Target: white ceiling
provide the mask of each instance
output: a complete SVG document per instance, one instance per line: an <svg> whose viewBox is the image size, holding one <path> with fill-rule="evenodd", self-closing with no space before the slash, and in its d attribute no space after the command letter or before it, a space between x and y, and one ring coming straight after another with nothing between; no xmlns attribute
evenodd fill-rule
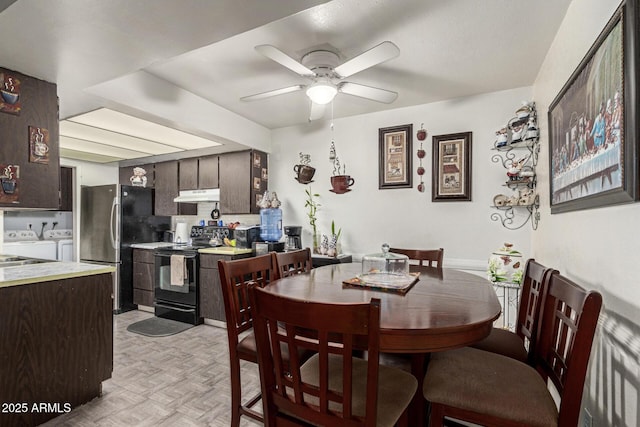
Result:
<svg viewBox="0 0 640 427"><path fill-rule="evenodd" d="M309 102L302 91L253 102L239 101L242 96L309 82L287 69L254 51L255 45L272 44L298 61L308 51L321 47L333 50L345 61L386 40L394 42L402 52L398 57L350 77L348 81L397 91L399 95L397 101L387 105L339 93L334 104L334 116L342 117L530 85L533 81L571 0L332 0L219 0L213 1L191 0L19 0L0 13L0 66L57 83L61 118L68 118L105 106L155 121L212 140L216 137L190 124L155 119L153 111L135 111L104 96L93 95L87 89L142 70L147 75L158 77L267 128L275 128L308 122Z"/></svg>

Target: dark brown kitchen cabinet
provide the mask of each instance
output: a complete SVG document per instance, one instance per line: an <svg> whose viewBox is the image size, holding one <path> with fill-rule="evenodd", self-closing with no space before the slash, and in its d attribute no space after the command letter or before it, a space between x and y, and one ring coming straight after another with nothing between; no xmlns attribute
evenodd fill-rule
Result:
<svg viewBox="0 0 640 427"><path fill-rule="evenodd" d="M59 211L73 211L73 169L66 167L60 167L60 192Z"/></svg>
<svg viewBox="0 0 640 427"><path fill-rule="evenodd" d="M177 203L172 200L178 196L180 188L179 179L180 162L176 161L168 161L155 164L155 215L163 215L167 216L176 215L197 215L197 204L191 203Z"/></svg>
<svg viewBox="0 0 640 427"><path fill-rule="evenodd" d="M194 190L198 189L198 158L187 158L179 161L179 190Z"/></svg>
<svg viewBox="0 0 640 427"><path fill-rule="evenodd" d="M112 377L113 367L113 272L93 275L0 287L0 298L2 302L0 344L1 351L0 375L1 381L0 398L3 408L0 418L0 426L33 426L40 425L57 416L68 406L73 409L102 395L102 382ZM28 409L19 409L28 404Z"/></svg>
<svg viewBox="0 0 640 427"><path fill-rule="evenodd" d="M15 95L13 104L6 102L2 103L4 111L0 112L0 177L2 181L0 192L0 209L15 208L19 209L32 208L57 210L59 206L59 197L60 181L58 103L56 84L37 79L15 71L0 68L0 86ZM31 141L41 138L43 142L47 142L46 138L37 136L48 134L48 144L38 150L31 148Z"/></svg>
<svg viewBox="0 0 640 427"><path fill-rule="evenodd" d="M178 181L178 161L167 161L169 162L155 163L155 215L163 215L167 216L174 215L178 215L178 204L173 201L179 194Z"/></svg>
<svg viewBox="0 0 640 427"><path fill-rule="evenodd" d="M199 304L201 317L219 321L226 322L224 303L220 282L218 266L218 260L227 261L249 257L253 254L223 255L206 254L202 253L200 257Z"/></svg>
<svg viewBox="0 0 640 427"><path fill-rule="evenodd" d="M153 250L147 249L133 249L133 303L150 307L154 306L154 294L155 268Z"/></svg>
<svg viewBox="0 0 640 427"><path fill-rule="evenodd" d="M251 150L224 154L219 156L219 177L220 199L220 209L223 214L237 214L260 213L257 204L258 197L266 191L268 186L268 167L267 154L256 150Z"/></svg>
<svg viewBox="0 0 640 427"><path fill-rule="evenodd" d="M146 171L146 175L147 180L146 187L151 188L155 188L154 169L154 164L140 164L140 165L121 167L119 169L119 184L124 185L131 185L131 178L133 175L133 171L135 167L140 167Z"/></svg>
<svg viewBox="0 0 640 427"><path fill-rule="evenodd" d="M219 188L219 156L208 156L199 158L198 175L198 187L201 189Z"/></svg>

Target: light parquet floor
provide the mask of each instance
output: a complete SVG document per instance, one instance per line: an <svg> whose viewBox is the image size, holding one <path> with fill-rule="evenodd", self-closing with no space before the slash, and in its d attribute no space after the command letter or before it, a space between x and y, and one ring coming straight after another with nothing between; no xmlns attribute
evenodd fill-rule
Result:
<svg viewBox="0 0 640 427"><path fill-rule="evenodd" d="M130 324L154 315L141 311L132 311L114 316L114 367L112 378L103 383L103 395L81 406L42 425L49 427L59 426L80 427L99 426L112 427L135 426L174 427L228 427L230 423L230 392L228 347L226 330L208 325L199 325L173 336L152 338L129 332L125 328ZM243 396L250 397L259 391L260 385L257 365L241 361ZM241 427L253 427L260 425L242 416Z"/></svg>

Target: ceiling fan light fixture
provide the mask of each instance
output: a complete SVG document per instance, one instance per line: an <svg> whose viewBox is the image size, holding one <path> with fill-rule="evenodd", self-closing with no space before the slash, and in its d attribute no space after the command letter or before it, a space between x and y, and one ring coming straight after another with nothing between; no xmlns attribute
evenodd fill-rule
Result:
<svg viewBox="0 0 640 427"><path fill-rule="evenodd" d="M306 91L306 95L310 98L313 103L321 105L327 104L333 100L338 91L336 86L327 79L325 80L320 80L314 83L308 87Z"/></svg>

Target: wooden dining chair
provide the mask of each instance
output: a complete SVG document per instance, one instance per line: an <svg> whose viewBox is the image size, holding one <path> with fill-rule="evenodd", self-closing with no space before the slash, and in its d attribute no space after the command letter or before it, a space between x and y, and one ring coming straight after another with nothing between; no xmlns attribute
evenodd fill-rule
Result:
<svg viewBox="0 0 640 427"><path fill-rule="evenodd" d="M293 274L307 273L311 271L312 267L312 263L311 252L309 248L305 248L297 251L281 252L272 252L272 255L275 259L275 264L279 277L286 277Z"/></svg>
<svg viewBox="0 0 640 427"><path fill-rule="evenodd" d="M534 350L536 346L537 336L543 298L548 282L547 276L557 270L547 268L533 259L529 259L524 270L522 288L521 286L517 321L515 327L515 332L502 328L493 328L489 336L483 340L472 345L472 347L510 357L525 363L532 364Z"/></svg>
<svg viewBox="0 0 640 427"><path fill-rule="evenodd" d="M443 248L427 250L413 249L390 248L388 251L405 255L411 260L415 260L419 261L419 265L423 266L425 262L427 266L442 268L443 259L444 255L444 250Z"/></svg>
<svg viewBox="0 0 640 427"><path fill-rule="evenodd" d="M380 300L374 298L369 303L333 304L303 301L272 294L253 285L250 290L259 361L261 383L266 426L322 425L327 426L393 426L405 412L417 388L417 379L408 373L379 365ZM296 357L291 357L288 374L284 364L281 349L288 345L290 354L295 355L300 348L316 352L305 364ZM352 352L356 343L365 343L369 353L369 360L352 357Z"/></svg>
<svg viewBox="0 0 640 427"><path fill-rule="evenodd" d="M239 426L241 416L245 415L258 421L263 421L262 414L251 408L262 398L260 393L250 399L246 404L242 404L242 391L240 373L240 360L258 363L254 332L245 333L241 339L241 334L252 329L252 318L248 292L249 284L266 285L274 278L275 270L271 253L260 256L229 261L219 260L218 265L223 297L224 301L230 360L231 394L232 411L231 426L235 427Z"/></svg>
<svg viewBox="0 0 640 427"><path fill-rule="evenodd" d="M435 427L443 426L444 416L483 425L502 426L577 426L579 418L584 382L596 326L603 299L598 292L585 290L567 278L555 272L547 276L548 288L544 299L538 337L533 356L533 367L508 357L470 347L432 354L423 385L423 396L431 403L430 426ZM559 411L547 385L549 380L553 383L560 397Z"/></svg>

